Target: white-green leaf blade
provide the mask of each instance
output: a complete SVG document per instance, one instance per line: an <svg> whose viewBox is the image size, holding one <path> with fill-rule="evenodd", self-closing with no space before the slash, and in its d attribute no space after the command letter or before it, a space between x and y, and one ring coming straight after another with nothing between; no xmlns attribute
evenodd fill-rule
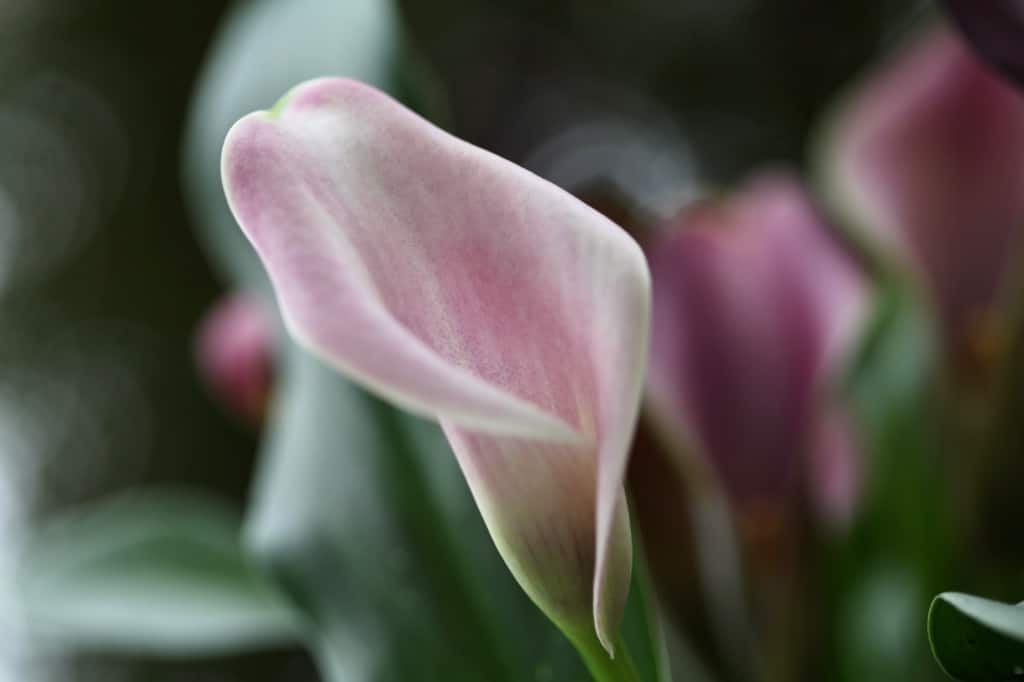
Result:
<svg viewBox="0 0 1024 682"><path fill-rule="evenodd" d="M98 503L49 524L30 545L22 560L19 591L20 602L32 630L42 642L51 641L69 647L169 657L198 657L219 655L295 643L298 625L290 605L243 557L238 536L239 520L229 508L200 495L161 491L137 491Z"/></svg>

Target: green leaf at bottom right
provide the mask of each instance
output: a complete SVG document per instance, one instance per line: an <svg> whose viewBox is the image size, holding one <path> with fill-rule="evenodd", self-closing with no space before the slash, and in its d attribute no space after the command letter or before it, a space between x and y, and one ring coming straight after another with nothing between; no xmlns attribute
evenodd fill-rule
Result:
<svg viewBox="0 0 1024 682"><path fill-rule="evenodd" d="M1013 680L1024 680L1024 605L1012 605L965 594L949 592L939 595L933 602L929 613L928 630L934 656L945 672L955 679L967 682L1003 682Z"/></svg>

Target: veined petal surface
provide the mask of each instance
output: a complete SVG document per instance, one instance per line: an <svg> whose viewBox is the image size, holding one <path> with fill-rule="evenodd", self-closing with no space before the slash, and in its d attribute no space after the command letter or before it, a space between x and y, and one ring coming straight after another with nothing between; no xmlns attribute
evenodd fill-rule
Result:
<svg viewBox="0 0 1024 682"><path fill-rule="evenodd" d="M404 408L440 419L497 545L518 580L541 608L565 629L581 632L584 596L586 621L610 651L628 584L631 547L622 494L622 479L646 370L650 307L649 277L641 250L619 227L553 185L496 156L448 135L373 88L345 79L320 79L298 86L271 112L252 113L237 123L226 139L222 169L229 205L267 269L289 330L297 339L346 374Z"/></svg>

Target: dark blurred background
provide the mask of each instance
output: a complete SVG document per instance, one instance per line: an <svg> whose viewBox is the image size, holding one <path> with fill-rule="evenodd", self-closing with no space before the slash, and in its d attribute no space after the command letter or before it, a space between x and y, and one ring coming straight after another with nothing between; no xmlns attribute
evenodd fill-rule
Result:
<svg viewBox="0 0 1024 682"><path fill-rule="evenodd" d="M0 680L313 680L316 674L300 654L271 654L204 664L148 664L95 657L64 663L28 656L5 609L13 568L2 552L23 537L25 524L64 508L139 483L165 482L207 489L245 503L258 434L214 403L197 375L192 350L194 326L221 289L194 238L182 202L180 159L182 130L196 73L227 2L141 3L122 0L0 0ZM906 0L570 0L561 1L405 0L401 9L419 53L446 88L451 127L458 135L584 191L589 183L619 184L623 195L646 191L645 210L668 214L683 200L678 188L729 184L766 161L803 165L813 124L838 90L931 10L928 3ZM558 152L566 140L587 153L575 159Z"/></svg>

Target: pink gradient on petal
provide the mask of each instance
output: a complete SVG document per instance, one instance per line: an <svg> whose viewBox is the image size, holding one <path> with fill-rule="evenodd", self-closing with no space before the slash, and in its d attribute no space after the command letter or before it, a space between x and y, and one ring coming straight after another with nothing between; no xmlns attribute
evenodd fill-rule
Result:
<svg viewBox="0 0 1024 682"><path fill-rule="evenodd" d="M703 203L684 211L650 253L654 285L653 332L649 392L661 422L674 422L684 441L691 443L714 467L730 496L742 504L783 499L797 491L803 479L802 458L820 390L850 350L867 313L868 295L864 278L833 241L800 185L783 173L761 174L722 203Z"/></svg>
<svg viewBox="0 0 1024 682"><path fill-rule="evenodd" d="M225 143L223 172L230 206L267 268L292 335L341 370L402 407L441 419L498 546L518 579L547 613L568 613L556 582L533 583L567 573L522 562L522 537L538 537L538 527L568 547L589 535L588 545L575 548L591 561L586 573L587 609L599 637L609 650L629 579L616 568L629 553L628 526L622 541L622 482L645 373L649 325L649 279L641 251L620 228L555 186L502 159L451 137L368 86L340 79L322 79L299 86L278 115L254 114L236 124ZM484 462L526 473L505 477L487 476ZM559 516L556 509L575 507L588 498L586 523L576 511ZM524 504L503 506L509 495L523 495ZM536 560L570 555L538 551ZM532 477L558 477L532 486Z"/></svg>
<svg viewBox="0 0 1024 682"><path fill-rule="evenodd" d="M261 421L273 381L274 323L269 312L259 300L244 293L233 293L219 299L205 315L197 332L195 347L197 363L204 379L216 397L233 412L254 423Z"/></svg>
<svg viewBox="0 0 1024 682"><path fill-rule="evenodd" d="M955 338L983 315L1001 293L1009 258L1014 258L1020 229L1024 224L1024 98L997 75L986 69L954 33L943 26L932 30L880 66L850 98L838 121L830 153L839 190L846 193L865 224L883 243L896 246L920 269L938 304L945 325Z"/></svg>
<svg viewBox="0 0 1024 682"><path fill-rule="evenodd" d="M602 582L580 581L579 575L593 575L598 550L593 540L597 531L594 509L597 502L597 462L591 449L523 439L498 438L477 434L442 423L471 490L505 560L534 600L545 605L550 618L578 632L598 622L611 633L625 605L631 568L632 546L625 500L621 498L615 510L615 531L610 536L608 576ZM592 616L578 607L593 601L597 610ZM594 595L595 584L603 591Z"/></svg>

